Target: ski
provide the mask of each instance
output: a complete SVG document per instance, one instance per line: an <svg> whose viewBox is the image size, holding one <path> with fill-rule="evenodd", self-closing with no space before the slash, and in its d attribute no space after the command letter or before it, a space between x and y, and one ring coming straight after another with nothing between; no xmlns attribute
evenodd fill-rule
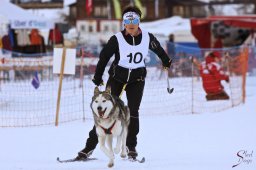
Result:
<svg viewBox="0 0 256 170"><path fill-rule="evenodd" d="M62 160L58 157L57 156L57 160L59 163L63 163L78 162L85 162L95 160L97 160L97 158L91 158L81 159L79 160L75 158L71 159ZM145 157L143 157L140 159L129 157L128 160L132 162L144 163L145 161Z"/></svg>
<svg viewBox="0 0 256 170"><path fill-rule="evenodd" d="M59 163L63 163L76 162L84 162L88 161L97 160L97 158L91 158L81 159L79 160L75 158L71 159L62 160L58 157L57 156L57 160Z"/></svg>
<svg viewBox="0 0 256 170"><path fill-rule="evenodd" d="M128 160L132 161L130 162L135 162L144 163L145 161L145 157L143 157L140 159L129 157Z"/></svg>

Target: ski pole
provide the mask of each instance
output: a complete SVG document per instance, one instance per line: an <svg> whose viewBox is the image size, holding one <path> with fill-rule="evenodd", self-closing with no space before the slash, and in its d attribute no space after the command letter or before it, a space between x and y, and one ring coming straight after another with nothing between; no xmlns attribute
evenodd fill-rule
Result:
<svg viewBox="0 0 256 170"><path fill-rule="evenodd" d="M170 88L169 76L168 71L167 69L163 69L166 71L167 77L166 75L167 79L167 91L170 95L174 90L174 88Z"/></svg>

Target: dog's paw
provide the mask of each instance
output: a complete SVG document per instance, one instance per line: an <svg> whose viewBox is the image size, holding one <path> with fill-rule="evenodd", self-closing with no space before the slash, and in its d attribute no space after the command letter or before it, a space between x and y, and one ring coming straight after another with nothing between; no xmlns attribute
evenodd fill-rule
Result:
<svg viewBox="0 0 256 170"><path fill-rule="evenodd" d="M108 164L109 169L110 168L114 166L114 162L112 161L111 160Z"/></svg>
<svg viewBox="0 0 256 170"><path fill-rule="evenodd" d="M126 158L126 154L124 153L122 153L120 154L121 158Z"/></svg>
<svg viewBox="0 0 256 170"><path fill-rule="evenodd" d="M120 148L114 148L115 155L116 153L117 155L120 151Z"/></svg>

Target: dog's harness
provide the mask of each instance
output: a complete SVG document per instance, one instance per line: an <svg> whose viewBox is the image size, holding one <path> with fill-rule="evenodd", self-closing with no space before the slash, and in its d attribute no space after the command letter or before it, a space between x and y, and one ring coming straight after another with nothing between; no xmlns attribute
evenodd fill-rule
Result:
<svg viewBox="0 0 256 170"><path fill-rule="evenodd" d="M115 120L111 127L110 127L107 129L101 126L100 126L104 131L105 133L111 135L112 134L112 130L116 122L116 120Z"/></svg>

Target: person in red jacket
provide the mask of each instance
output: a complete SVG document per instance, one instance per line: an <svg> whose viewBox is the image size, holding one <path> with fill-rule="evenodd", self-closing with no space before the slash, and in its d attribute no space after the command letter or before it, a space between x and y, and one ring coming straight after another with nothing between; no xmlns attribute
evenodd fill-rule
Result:
<svg viewBox="0 0 256 170"><path fill-rule="evenodd" d="M59 25L55 25L55 28L50 30L48 38L48 45L52 46L53 45L59 45L59 44L63 45L64 41L63 36L58 26Z"/></svg>
<svg viewBox="0 0 256 170"><path fill-rule="evenodd" d="M229 83L229 76L225 74L219 63L221 56L219 52L215 51L210 53L209 53L204 62L201 63L200 68L200 74L202 78L203 86L204 89L206 93L206 99L209 100L228 100L229 98L228 94L224 91L224 88L222 84L221 85L221 80L224 80Z"/></svg>

